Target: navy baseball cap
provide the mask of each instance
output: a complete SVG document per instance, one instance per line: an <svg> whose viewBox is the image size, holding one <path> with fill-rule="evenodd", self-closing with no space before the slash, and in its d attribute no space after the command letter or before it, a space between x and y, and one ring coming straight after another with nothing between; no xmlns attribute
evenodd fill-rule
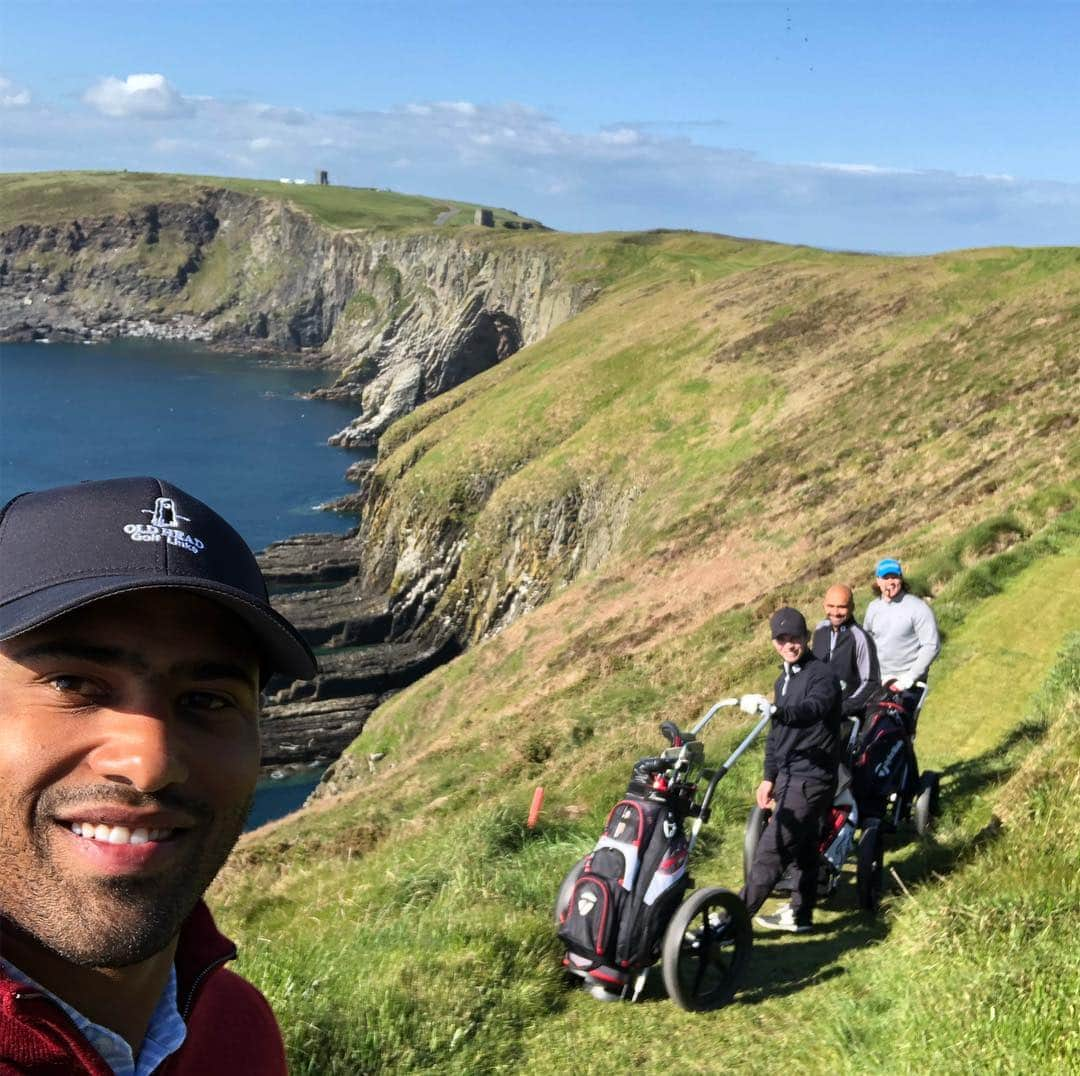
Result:
<svg viewBox="0 0 1080 1076"><path fill-rule="evenodd" d="M797 610L790 607L783 607L775 612L770 619L770 629L773 638L783 635L806 637L808 633L807 625L804 616Z"/></svg>
<svg viewBox="0 0 1080 1076"><path fill-rule="evenodd" d="M228 608L249 627L262 654L261 676L265 682L272 671L307 680L317 673L316 657L298 631L269 604L266 586L253 553L233 527L207 505L172 484L149 476L88 482L18 495L0 510L0 641L10 639L105 597L151 588L172 588L198 593Z"/></svg>

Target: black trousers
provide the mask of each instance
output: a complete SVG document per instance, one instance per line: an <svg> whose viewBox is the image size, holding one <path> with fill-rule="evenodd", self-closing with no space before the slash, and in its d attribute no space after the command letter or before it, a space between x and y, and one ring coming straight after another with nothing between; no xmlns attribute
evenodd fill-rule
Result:
<svg viewBox="0 0 1080 1076"><path fill-rule="evenodd" d="M774 783L775 809L759 841L748 879L741 896L751 916L757 912L791 864L795 864L791 905L796 921L801 924L810 924L817 893L819 850L822 822L832 802L836 781L821 781L810 778L794 777L782 772Z"/></svg>
<svg viewBox="0 0 1080 1076"><path fill-rule="evenodd" d="M908 757L909 763L907 779L906 795L910 798L914 798L918 792L920 784L919 770L914 747L914 741L917 722L916 713L919 702L925 689L914 687L899 694L896 698L904 708L904 720L909 734L908 741Z"/></svg>

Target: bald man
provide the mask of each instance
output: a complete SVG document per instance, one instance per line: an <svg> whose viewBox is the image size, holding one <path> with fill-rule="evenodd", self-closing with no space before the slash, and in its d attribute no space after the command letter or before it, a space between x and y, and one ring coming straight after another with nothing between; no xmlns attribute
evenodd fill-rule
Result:
<svg viewBox="0 0 1080 1076"><path fill-rule="evenodd" d="M813 634L811 649L818 659L829 664L843 687L843 716L863 716L866 705L880 688L880 674L874 642L854 619L854 601L852 589L843 583L829 586L824 599L825 618L817 626Z"/></svg>

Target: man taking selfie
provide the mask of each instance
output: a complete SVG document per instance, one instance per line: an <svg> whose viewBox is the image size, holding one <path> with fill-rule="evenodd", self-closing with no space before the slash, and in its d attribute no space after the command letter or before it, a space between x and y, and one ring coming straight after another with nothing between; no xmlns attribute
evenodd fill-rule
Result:
<svg viewBox="0 0 1080 1076"><path fill-rule="evenodd" d="M297 631L270 607L256 559L235 530L213 510L175 486L149 477L87 483L21 495L0 509L0 1035L0 1071L149 1075L285 1073L284 1052L276 1020L261 993L226 967L236 948L218 932L201 897L221 868L244 826L260 769L259 690L273 672L309 680L316 672L315 658Z"/></svg>

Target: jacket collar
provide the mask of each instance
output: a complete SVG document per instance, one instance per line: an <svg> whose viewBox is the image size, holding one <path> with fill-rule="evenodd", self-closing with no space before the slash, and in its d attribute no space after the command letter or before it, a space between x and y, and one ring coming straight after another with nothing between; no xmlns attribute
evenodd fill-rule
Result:
<svg viewBox="0 0 1080 1076"><path fill-rule="evenodd" d="M216 968L238 956L236 946L217 929L210 911L205 902L200 900L181 928L175 962L177 973L177 1002L182 1018L187 1019L196 992L205 977Z"/></svg>
<svg viewBox="0 0 1080 1076"><path fill-rule="evenodd" d="M236 957L237 953L235 945L218 931L207 905L201 899L181 927L175 960L177 975L177 1003L182 1017L187 1019L195 996L204 979L217 967ZM20 1000L44 996L33 988L17 982L0 970L0 1012L7 1011Z"/></svg>

